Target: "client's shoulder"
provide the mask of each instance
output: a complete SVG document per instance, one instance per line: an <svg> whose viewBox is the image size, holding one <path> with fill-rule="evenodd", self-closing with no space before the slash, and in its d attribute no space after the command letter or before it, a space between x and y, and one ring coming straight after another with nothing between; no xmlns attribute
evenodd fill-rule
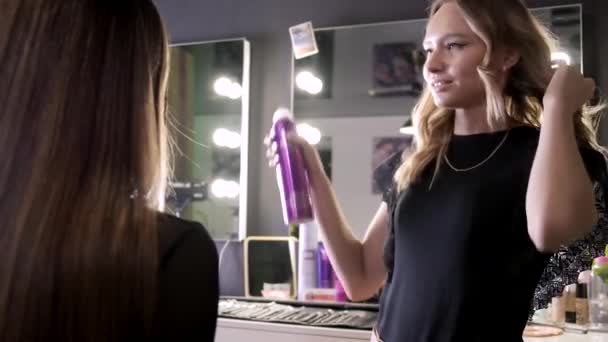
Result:
<svg viewBox="0 0 608 342"><path fill-rule="evenodd" d="M181 246L198 246L202 252L206 250L210 252L216 253L216 247L206 228L200 223L182 219L166 213L158 213L159 242L160 254L163 259L169 256L173 251Z"/></svg>

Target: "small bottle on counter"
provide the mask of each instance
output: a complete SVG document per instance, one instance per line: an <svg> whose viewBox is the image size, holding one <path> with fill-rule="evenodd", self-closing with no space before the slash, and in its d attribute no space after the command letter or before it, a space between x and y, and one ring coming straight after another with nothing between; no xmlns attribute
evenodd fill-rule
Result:
<svg viewBox="0 0 608 342"><path fill-rule="evenodd" d="M565 319L565 302L564 297L560 296L557 296L552 298L551 313L551 320L556 324L560 326L564 325Z"/></svg>
<svg viewBox="0 0 608 342"><path fill-rule="evenodd" d="M317 250L317 288L334 288L334 273L332 265L326 250L322 242L319 240Z"/></svg>
<svg viewBox="0 0 608 342"><path fill-rule="evenodd" d="M338 277L336 272L334 272L334 285L336 293L336 302L347 302L348 299L341 281Z"/></svg>
<svg viewBox="0 0 608 342"><path fill-rule="evenodd" d="M316 252L318 237L318 227L315 221L302 224L299 230L298 251L298 278L298 299L302 301L306 300L306 290L317 287L317 265Z"/></svg>
<svg viewBox="0 0 608 342"><path fill-rule="evenodd" d="M608 257L602 256L594 259L592 266L592 269L588 292L589 308L589 329L603 331L608 331Z"/></svg>
<svg viewBox="0 0 608 342"><path fill-rule="evenodd" d="M588 324L589 320L588 289L586 283L578 283L576 289L576 304L575 302L576 309L576 324L584 326Z"/></svg>
<svg viewBox="0 0 608 342"><path fill-rule="evenodd" d="M576 284L569 284L564 289L564 296L563 296L565 307L565 323L570 324L576 324Z"/></svg>

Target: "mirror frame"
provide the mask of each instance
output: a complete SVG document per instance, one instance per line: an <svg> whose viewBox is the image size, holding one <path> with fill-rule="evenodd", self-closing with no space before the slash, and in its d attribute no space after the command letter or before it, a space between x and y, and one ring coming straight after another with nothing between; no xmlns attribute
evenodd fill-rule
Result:
<svg viewBox="0 0 608 342"><path fill-rule="evenodd" d="M169 49L176 47L195 45L208 44L239 41L243 42L243 66L242 83L241 110L241 139L239 168L240 172L239 179L239 192L238 241L243 241L247 236L247 221L248 205L247 201L248 193L248 166L250 117L249 108L250 84L251 50L249 40L243 37L238 38L222 39L169 44ZM231 241L228 239L217 239L212 236L213 241Z"/></svg>
<svg viewBox="0 0 608 342"><path fill-rule="evenodd" d="M244 288L245 297L250 297L265 298L262 296L252 295L250 291L250 278L249 255L249 244L251 241L274 242L284 242L288 244L291 271L293 275L291 283L290 299L296 299L298 291L298 287L297 255L297 245L298 239L291 236L280 237L274 236L250 236L245 239L243 245L243 266Z"/></svg>

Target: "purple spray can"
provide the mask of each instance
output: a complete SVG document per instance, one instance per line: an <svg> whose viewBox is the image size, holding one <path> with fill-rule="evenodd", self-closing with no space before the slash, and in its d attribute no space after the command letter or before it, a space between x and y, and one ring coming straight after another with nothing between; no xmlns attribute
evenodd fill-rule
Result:
<svg viewBox="0 0 608 342"><path fill-rule="evenodd" d="M285 224L297 224L312 221L313 217L313 213L309 190L309 183L305 164L301 150L295 146L288 144L287 139L287 134L291 132L296 132L296 127L293 120L293 116L289 110L280 107L274 114L273 119L273 131L272 142L276 144L278 160L276 168L276 173L283 211L283 216Z"/></svg>

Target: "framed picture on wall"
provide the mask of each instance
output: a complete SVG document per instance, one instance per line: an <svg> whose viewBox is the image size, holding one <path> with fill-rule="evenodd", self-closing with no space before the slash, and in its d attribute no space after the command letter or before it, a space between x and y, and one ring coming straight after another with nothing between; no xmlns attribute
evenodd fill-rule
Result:
<svg viewBox="0 0 608 342"><path fill-rule="evenodd" d="M398 43L389 43L377 44L373 45L372 88L369 92L371 96L416 96L421 93L423 86L422 66L424 62L424 53L413 43L402 42Z"/></svg>
<svg viewBox="0 0 608 342"><path fill-rule="evenodd" d="M411 146L413 137L409 135L401 135L403 136L380 137L373 138L373 148L371 165L372 171L372 194L378 194L382 193L388 189L392 183L393 177L395 172L400 165L403 158L406 158Z"/></svg>
<svg viewBox="0 0 608 342"><path fill-rule="evenodd" d="M319 52L317 45L315 37L315 33L311 22L307 22L290 27L289 30L292 46L294 57L295 59L299 59L307 57L315 54Z"/></svg>

